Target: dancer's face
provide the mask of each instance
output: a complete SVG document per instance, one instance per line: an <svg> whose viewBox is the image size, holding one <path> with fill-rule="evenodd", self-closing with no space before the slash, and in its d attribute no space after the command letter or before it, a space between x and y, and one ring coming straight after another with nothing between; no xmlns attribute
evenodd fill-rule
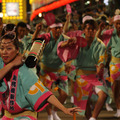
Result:
<svg viewBox="0 0 120 120"><path fill-rule="evenodd" d="M63 27L54 27L56 28L52 28L51 30L53 34L53 37L56 39L58 39L61 34L63 29L61 28Z"/></svg>
<svg viewBox="0 0 120 120"><path fill-rule="evenodd" d="M4 63L7 64L11 62L13 59L14 61L14 59L19 52L18 48L17 50L16 48L12 41L9 39L4 39L1 41L0 48L0 52L1 58L2 58Z"/></svg>
<svg viewBox="0 0 120 120"><path fill-rule="evenodd" d="M115 28L116 28L118 33L120 33L120 20L116 20L114 23Z"/></svg>
<svg viewBox="0 0 120 120"><path fill-rule="evenodd" d="M91 25L90 24L86 24L86 26L84 30L86 40L87 39L94 39L96 33L96 29Z"/></svg>

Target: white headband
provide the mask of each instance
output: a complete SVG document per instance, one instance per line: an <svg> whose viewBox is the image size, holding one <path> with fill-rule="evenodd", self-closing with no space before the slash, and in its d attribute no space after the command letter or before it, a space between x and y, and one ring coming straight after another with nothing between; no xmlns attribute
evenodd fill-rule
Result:
<svg viewBox="0 0 120 120"><path fill-rule="evenodd" d="M87 20L93 20L93 17L91 16L87 16L83 17L82 21L83 23Z"/></svg>
<svg viewBox="0 0 120 120"><path fill-rule="evenodd" d="M55 23L49 26L51 28L59 27L63 27L62 23Z"/></svg>
<svg viewBox="0 0 120 120"><path fill-rule="evenodd" d="M114 21L120 20L120 15L115 15L114 17Z"/></svg>

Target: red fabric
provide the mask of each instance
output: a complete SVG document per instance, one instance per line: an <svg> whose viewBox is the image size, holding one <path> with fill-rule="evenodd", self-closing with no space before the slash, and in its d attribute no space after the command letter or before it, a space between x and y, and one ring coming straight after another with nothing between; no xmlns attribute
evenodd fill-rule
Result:
<svg viewBox="0 0 120 120"><path fill-rule="evenodd" d="M109 42L112 36L112 34L114 30L115 29L109 29L111 30L106 30L103 34L102 39L105 45L106 45L106 47Z"/></svg>
<svg viewBox="0 0 120 120"><path fill-rule="evenodd" d="M47 13L44 18L46 21L48 26L54 23L55 21L55 15L52 13Z"/></svg>

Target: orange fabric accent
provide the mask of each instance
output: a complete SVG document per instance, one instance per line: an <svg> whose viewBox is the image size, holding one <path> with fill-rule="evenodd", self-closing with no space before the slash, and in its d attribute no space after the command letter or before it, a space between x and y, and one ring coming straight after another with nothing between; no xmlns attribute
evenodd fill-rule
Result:
<svg viewBox="0 0 120 120"><path fill-rule="evenodd" d="M117 58L113 56L112 57L111 61L115 63L120 63L120 58Z"/></svg>

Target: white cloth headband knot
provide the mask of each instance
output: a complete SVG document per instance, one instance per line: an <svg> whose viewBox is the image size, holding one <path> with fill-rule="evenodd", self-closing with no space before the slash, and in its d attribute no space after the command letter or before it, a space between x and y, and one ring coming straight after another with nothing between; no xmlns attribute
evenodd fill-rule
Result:
<svg viewBox="0 0 120 120"><path fill-rule="evenodd" d="M87 20L93 20L93 17L91 16L87 16L83 17L82 21L83 23Z"/></svg>

